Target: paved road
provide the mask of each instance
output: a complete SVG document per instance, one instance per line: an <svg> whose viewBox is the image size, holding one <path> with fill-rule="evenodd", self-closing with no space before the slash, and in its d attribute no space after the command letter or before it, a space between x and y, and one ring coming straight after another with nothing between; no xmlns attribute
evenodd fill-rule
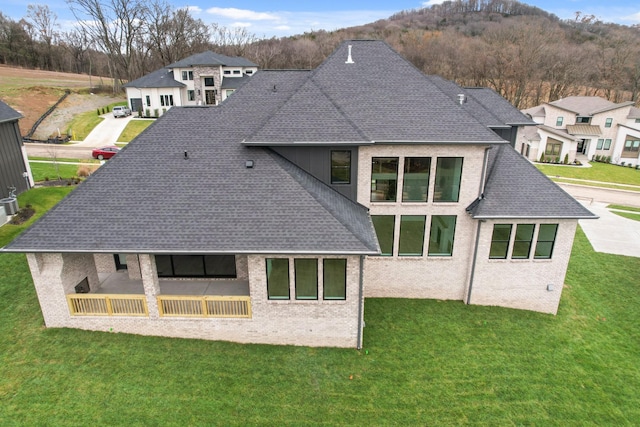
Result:
<svg viewBox="0 0 640 427"><path fill-rule="evenodd" d="M91 158L91 149L110 145L114 145L120 135L133 116L125 118L114 118L111 112L101 116L105 119L93 129L93 131L86 137L84 141L73 142L67 145L49 144L25 143L28 155L36 157L53 157L55 152L56 157L61 158L75 158L82 159Z"/></svg>
<svg viewBox="0 0 640 427"><path fill-rule="evenodd" d="M599 202L629 206L640 207L640 192L636 191L632 191L612 189L600 188L596 187L565 183L556 183L562 188L578 200L583 201L590 201Z"/></svg>

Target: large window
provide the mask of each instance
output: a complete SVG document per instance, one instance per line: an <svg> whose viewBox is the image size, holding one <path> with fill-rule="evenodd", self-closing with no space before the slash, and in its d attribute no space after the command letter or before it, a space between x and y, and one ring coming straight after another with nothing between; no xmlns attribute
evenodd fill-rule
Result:
<svg viewBox="0 0 640 427"><path fill-rule="evenodd" d="M373 157L372 162L371 193L371 201L396 201L398 166L398 158L391 158Z"/></svg>
<svg viewBox="0 0 640 427"><path fill-rule="evenodd" d="M296 299L316 300L318 297L318 263L317 259L294 259L295 275L295 295Z"/></svg>
<svg viewBox="0 0 640 427"><path fill-rule="evenodd" d="M604 139L599 139L598 138L597 143L596 149L599 150L603 148Z"/></svg>
<svg viewBox="0 0 640 427"><path fill-rule="evenodd" d="M634 158L638 157L638 154L640 150L640 140L626 140L623 149L622 153L622 157L630 158Z"/></svg>
<svg viewBox="0 0 640 427"><path fill-rule="evenodd" d="M433 256L452 256L455 232L456 216L448 215L433 215L431 221L431 228L430 233L428 255Z"/></svg>
<svg viewBox="0 0 640 427"><path fill-rule="evenodd" d="M427 197L431 162L431 158L427 157L415 157L413 158L405 158L404 167L403 193L402 202L427 202Z"/></svg>
<svg viewBox="0 0 640 427"><path fill-rule="evenodd" d="M605 150L609 150L611 146L612 140L613 139L605 139L603 149Z"/></svg>
<svg viewBox="0 0 640 427"><path fill-rule="evenodd" d="M391 215L372 215L371 217L377 236L381 251L381 255L388 256L392 256L393 254L394 233L395 221L395 216Z"/></svg>
<svg viewBox="0 0 640 427"><path fill-rule="evenodd" d="M514 245L512 251L512 259L525 259L529 258L532 242L535 225L533 224L518 224L516 230Z"/></svg>
<svg viewBox="0 0 640 427"><path fill-rule="evenodd" d="M182 71L182 79L183 81L188 80L193 80L193 71Z"/></svg>
<svg viewBox="0 0 640 427"><path fill-rule="evenodd" d="M266 260L267 283L268 299L289 299L289 260L285 258L271 258Z"/></svg>
<svg viewBox="0 0 640 427"><path fill-rule="evenodd" d="M160 95L160 98L161 106L172 106L174 105L173 96L174 95Z"/></svg>
<svg viewBox="0 0 640 427"><path fill-rule="evenodd" d="M463 158L459 157L440 157L437 159L435 185L434 202L457 202L459 197L461 178L462 174Z"/></svg>
<svg viewBox="0 0 640 427"><path fill-rule="evenodd" d="M349 184L351 180L351 151L343 151L333 150L331 153L331 184Z"/></svg>
<svg viewBox="0 0 640 427"><path fill-rule="evenodd" d="M323 285L324 293L323 298L327 300L342 300L346 299L346 259L323 259Z"/></svg>
<svg viewBox="0 0 640 427"><path fill-rule="evenodd" d="M489 256L490 259L506 259L507 257L508 250L511 234L512 224L494 224Z"/></svg>
<svg viewBox="0 0 640 427"><path fill-rule="evenodd" d="M552 257L553 249L557 232L558 224L541 224L540 226L537 240L536 245L534 259L549 259Z"/></svg>
<svg viewBox="0 0 640 427"><path fill-rule="evenodd" d="M193 90L187 90L187 95L188 101L194 101L195 99L195 91Z"/></svg>
<svg viewBox="0 0 640 427"><path fill-rule="evenodd" d="M235 255L155 255L157 273L159 277L200 277L223 278L236 278Z"/></svg>
<svg viewBox="0 0 640 427"><path fill-rule="evenodd" d="M559 157L562 149L562 142L549 138L546 145L545 150L545 155Z"/></svg>
<svg viewBox="0 0 640 427"><path fill-rule="evenodd" d="M591 117L586 117L582 116L576 118L576 124L589 124L591 120Z"/></svg>
<svg viewBox="0 0 640 427"><path fill-rule="evenodd" d="M422 215L402 215L401 218L398 255L403 256L421 256L423 253L423 244L424 240L426 216Z"/></svg>
<svg viewBox="0 0 640 427"><path fill-rule="evenodd" d="M204 80L204 85L210 87L215 86L215 82L213 77L205 77Z"/></svg>

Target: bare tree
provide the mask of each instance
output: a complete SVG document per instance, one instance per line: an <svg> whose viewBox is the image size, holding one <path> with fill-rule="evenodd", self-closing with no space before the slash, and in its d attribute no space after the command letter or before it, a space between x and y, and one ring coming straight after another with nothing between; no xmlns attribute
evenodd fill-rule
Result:
<svg viewBox="0 0 640 427"><path fill-rule="evenodd" d="M56 22L57 18L56 14L51 11L47 5L29 4L27 7L27 17L35 32L37 40L41 43L42 49L40 49L41 68L52 70L53 59L52 58L52 46L55 34L55 28L58 26Z"/></svg>

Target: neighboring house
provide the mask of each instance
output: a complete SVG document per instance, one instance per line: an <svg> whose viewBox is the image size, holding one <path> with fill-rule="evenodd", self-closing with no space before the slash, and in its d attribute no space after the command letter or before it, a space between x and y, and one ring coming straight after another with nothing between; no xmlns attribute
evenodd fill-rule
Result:
<svg viewBox="0 0 640 427"><path fill-rule="evenodd" d="M33 180L28 161L26 150L23 144L19 128L18 122L22 115L0 100L0 198L8 197L11 187L15 187L15 195L19 194L30 188L33 184Z"/></svg>
<svg viewBox="0 0 640 427"><path fill-rule="evenodd" d="M189 57L148 74L124 85L130 108L135 112L142 111L144 115L153 116L160 116L173 106L206 105L217 105L223 101L247 81L247 79L258 71L258 66L252 62L240 57L231 57L207 51Z"/></svg>
<svg viewBox="0 0 640 427"><path fill-rule="evenodd" d="M261 71L219 107L173 108L97 171L50 212L6 247L5 252L26 252L46 326L257 343L362 347L364 297L437 298L555 313L559 303L578 219L595 217L515 151L506 140L490 129L499 121L491 111L468 113L471 103L461 104L382 41L354 41L342 44L323 64L313 71ZM457 87L457 93L477 92ZM527 123L524 117L509 121Z"/></svg>
<svg viewBox="0 0 640 427"><path fill-rule="evenodd" d="M516 148L522 154L530 160L539 161L544 156L545 161L556 161L563 162L566 157L571 163L582 154L590 160L595 156L610 157L611 162L618 164L622 162L634 165L640 165L640 109L634 107L634 102L614 103L599 97L583 96L572 96L522 111L538 123L537 129L527 129Z"/></svg>

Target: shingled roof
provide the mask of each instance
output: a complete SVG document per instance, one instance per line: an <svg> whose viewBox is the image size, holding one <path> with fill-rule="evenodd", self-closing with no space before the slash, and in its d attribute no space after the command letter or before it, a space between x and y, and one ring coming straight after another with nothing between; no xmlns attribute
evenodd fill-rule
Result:
<svg viewBox="0 0 640 427"><path fill-rule="evenodd" d="M18 120L23 117L21 114L2 101L0 101L0 123L14 121Z"/></svg>
<svg viewBox="0 0 640 427"><path fill-rule="evenodd" d="M186 85L175 80L174 77L173 71L163 68L127 83L122 87L141 88L185 87Z"/></svg>
<svg viewBox="0 0 640 427"><path fill-rule="evenodd" d="M530 219L543 218L592 219L597 217L539 171L527 160L510 147L494 145L489 153L488 172L483 197L477 200L466 209L475 219L522 218Z"/></svg>
<svg viewBox="0 0 640 427"><path fill-rule="evenodd" d="M256 67L258 65L242 57L231 57L210 51L207 51L192 55L169 65L166 68L172 69L177 68L187 68L195 66L219 66L242 67Z"/></svg>

